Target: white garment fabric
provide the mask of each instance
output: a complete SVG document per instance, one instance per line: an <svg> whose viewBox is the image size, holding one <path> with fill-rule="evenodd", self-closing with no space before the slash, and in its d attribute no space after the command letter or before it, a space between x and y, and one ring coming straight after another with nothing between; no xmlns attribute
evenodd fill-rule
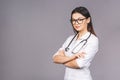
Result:
<svg viewBox="0 0 120 80"><path fill-rule="evenodd" d="M89 67L91 63L91 62L98 50L99 44L98 38L94 35L92 33L91 35L88 39L89 34L90 36L90 32L87 32L86 34L82 36L79 40L76 40L76 38L73 40L69 47L69 50L67 52L65 51L65 55L67 56L71 56L75 54L71 53L74 52L74 53L79 51L79 52L83 52L85 53L85 57L84 58L80 58L76 59L76 61L79 67L80 67L79 69L75 69L67 67L66 68L65 73L64 80L92 80L91 73L90 75ZM67 38L67 39L62 46L58 51L61 50L65 50L66 46L67 47L70 42L74 36L74 35L71 36ZM86 42L85 46L82 47L83 44L84 44L84 42L80 43L82 40L87 39L88 37L87 43ZM80 50L79 50L81 47L83 48ZM54 54L57 55L57 54L58 53Z"/></svg>

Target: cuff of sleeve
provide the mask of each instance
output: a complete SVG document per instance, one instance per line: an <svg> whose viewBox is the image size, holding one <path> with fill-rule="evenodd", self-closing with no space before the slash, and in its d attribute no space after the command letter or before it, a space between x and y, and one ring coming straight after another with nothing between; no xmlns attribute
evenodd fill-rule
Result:
<svg viewBox="0 0 120 80"><path fill-rule="evenodd" d="M76 59L76 62L79 67L80 68L84 67L84 64L82 60L80 59Z"/></svg>

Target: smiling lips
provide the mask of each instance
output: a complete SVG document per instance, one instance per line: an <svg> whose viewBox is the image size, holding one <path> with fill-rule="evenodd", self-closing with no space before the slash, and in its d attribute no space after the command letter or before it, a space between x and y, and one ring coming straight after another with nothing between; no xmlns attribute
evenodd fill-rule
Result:
<svg viewBox="0 0 120 80"><path fill-rule="evenodd" d="M79 29L81 27L79 26L75 26L75 29Z"/></svg>

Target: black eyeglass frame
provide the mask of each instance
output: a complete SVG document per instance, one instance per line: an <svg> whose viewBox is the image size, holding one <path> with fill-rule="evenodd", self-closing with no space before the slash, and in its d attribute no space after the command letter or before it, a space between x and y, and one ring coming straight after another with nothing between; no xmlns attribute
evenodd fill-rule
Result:
<svg viewBox="0 0 120 80"><path fill-rule="evenodd" d="M84 19L77 18L79 19L70 19L70 21L73 25L77 23L76 22L79 24L82 24L84 22L82 21L88 18L82 18ZM73 21L74 21L74 22L73 23Z"/></svg>

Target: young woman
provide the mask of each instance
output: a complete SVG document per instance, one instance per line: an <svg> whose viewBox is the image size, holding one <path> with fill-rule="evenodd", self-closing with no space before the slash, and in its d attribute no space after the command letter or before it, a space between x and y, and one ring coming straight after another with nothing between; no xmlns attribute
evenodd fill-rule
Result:
<svg viewBox="0 0 120 80"><path fill-rule="evenodd" d="M70 20L73 27L73 29L75 33L75 35L73 35L67 38L67 39L64 43L62 47L53 55L53 61L56 63L65 65L66 67L65 75L64 80L92 80L91 73L90 75L89 67L91 63L91 62L98 50L98 38L97 38L93 28L92 23L91 17L89 11L84 7L80 7L82 6L78 7L77 7L72 11L71 16L71 20Z"/></svg>

